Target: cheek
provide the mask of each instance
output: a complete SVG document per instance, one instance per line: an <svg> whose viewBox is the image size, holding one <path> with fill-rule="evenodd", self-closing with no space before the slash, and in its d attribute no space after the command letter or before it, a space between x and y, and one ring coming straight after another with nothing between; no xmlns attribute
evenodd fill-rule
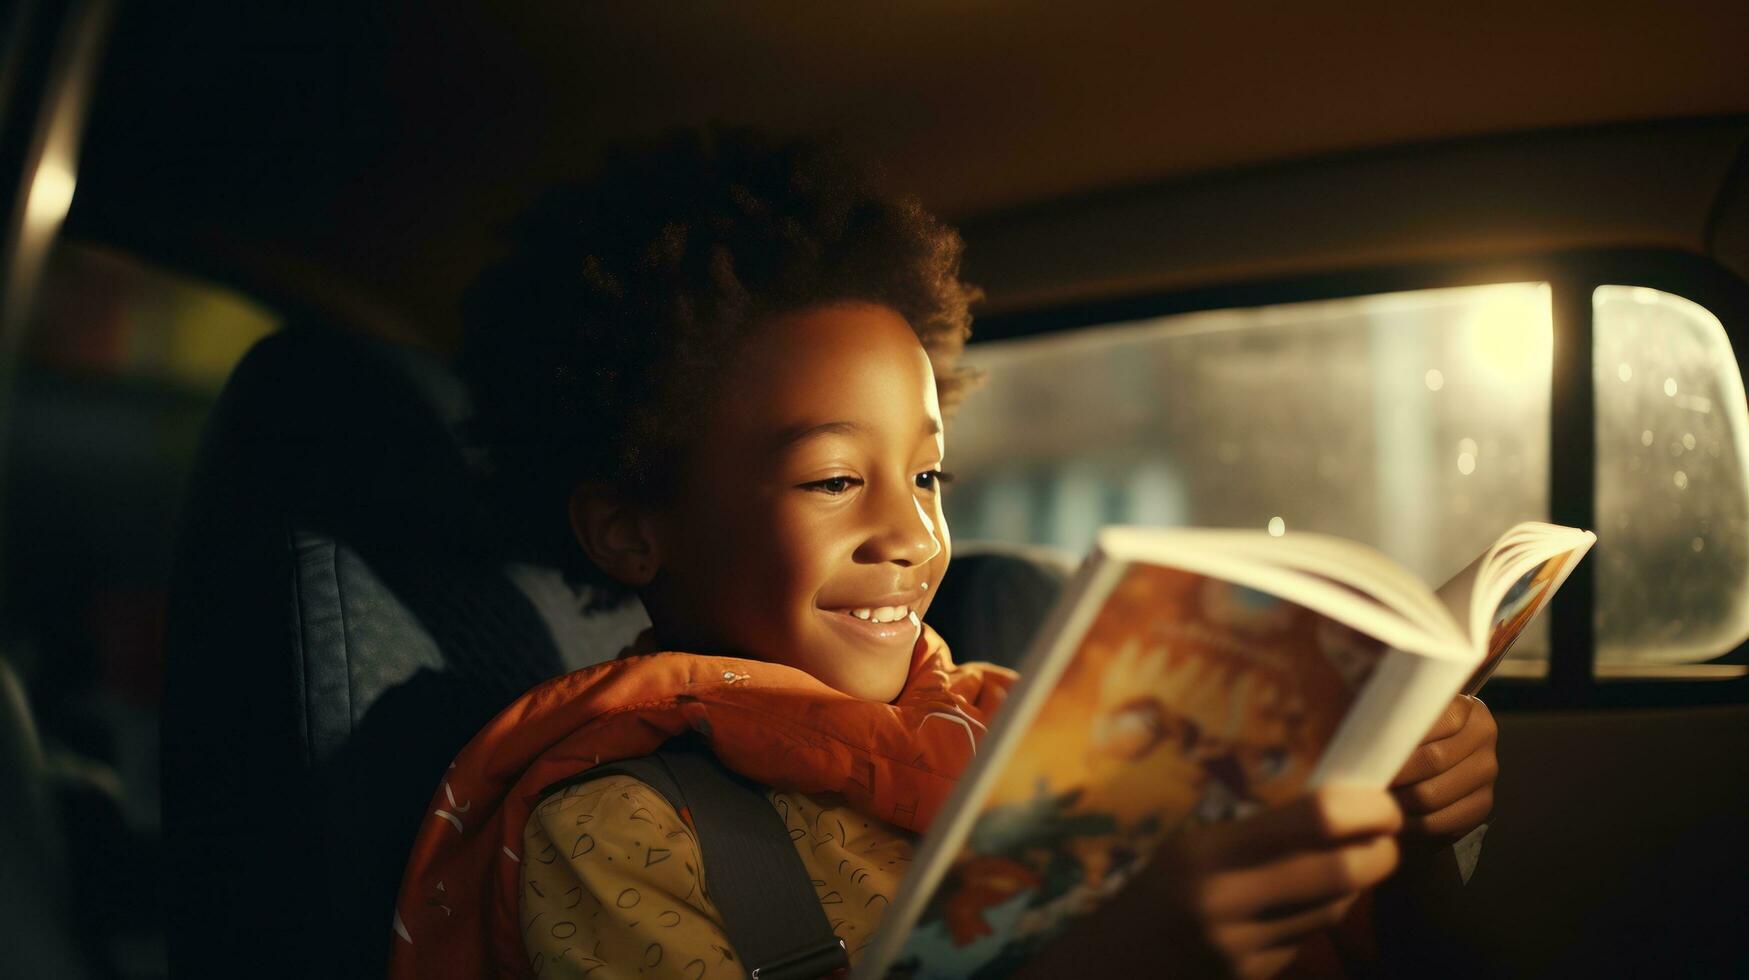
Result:
<svg viewBox="0 0 1749 980"><path fill-rule="evenodd" d="M762 507L724 516L725 524L712 532L714 554L709 560L713 578L721 583L720 607L735 620L757 621L761 630L769 630L811 607L819 590L828 579L842 544L831 530L831 524L779 498Z"/></svg>
<svg viewBox="0 0 1749 980"><path fill-rule="evenodd" d="M785 600L813 605L821 588L829 581L842 556L848 552L845 536L837 532L829 517L803 512L799 509L786 513L780 510L772 524L771 544L773 564L780 568L781 590Z"/></svg>
<svg viewBox="0 0 1749 980"><path fill-rule="evenodd" d="M756 507L718 508L695 510L676 536L675 569L683 595L681 601L704 621L700 624L719 639L745 643L761 630L769 628L776 598L793 588L794 570L788 537L769 512Z"/></svg>

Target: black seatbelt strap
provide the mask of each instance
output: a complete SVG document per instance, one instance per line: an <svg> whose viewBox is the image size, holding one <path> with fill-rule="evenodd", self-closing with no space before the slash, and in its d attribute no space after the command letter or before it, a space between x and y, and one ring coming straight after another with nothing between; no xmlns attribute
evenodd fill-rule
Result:
<svg viewBox="0 0 1749 980"><path fill-rule="evenodd" d="M673 741L651 756L605 764L548 787L543 796L569 785L618 773L632 776L651 786L689 819L700 846L707 893L722 917L724 929L748 976L754 980L814 980L848 971L848 956L843 943L834 933L783 820L757 785L724 768L706 748L686 739Z"/></svg>

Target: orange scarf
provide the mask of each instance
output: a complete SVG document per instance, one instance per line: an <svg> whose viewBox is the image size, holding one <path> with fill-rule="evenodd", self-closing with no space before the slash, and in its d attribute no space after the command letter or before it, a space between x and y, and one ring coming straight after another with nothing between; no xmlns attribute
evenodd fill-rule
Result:
<svg viewBox="0 0 1749 980"><path fill-rule="evenodd" d="M459 753L436 792L414 844L398 895L389 972L392 979L530 976L518 925L519 860L523 828L544 787L603 763L648 755L674 736L697 731L727 767L761 784L806 793L840 792L855 808L916 832L925 829L944 802L1016 676L1007 668L979 663L956 666L939 636L926 624L914 649L906 686L893 704L865 701L837 691L799 669L765 662L670 652L622 658L553 679L530 690L491 721Z"/></svg>

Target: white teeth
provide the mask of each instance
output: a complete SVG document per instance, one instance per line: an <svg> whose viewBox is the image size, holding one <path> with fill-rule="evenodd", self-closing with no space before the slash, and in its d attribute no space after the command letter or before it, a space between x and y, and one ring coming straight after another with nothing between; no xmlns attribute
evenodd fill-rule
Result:
<svg viewBox="0 0 1749 980"><path fill-rule="evenodd" d="M884 606L872 608L859 608L848 610L849 614L863 620L878 623L890 623L909 618L915 622L916 616L907 606Z"/></svg>

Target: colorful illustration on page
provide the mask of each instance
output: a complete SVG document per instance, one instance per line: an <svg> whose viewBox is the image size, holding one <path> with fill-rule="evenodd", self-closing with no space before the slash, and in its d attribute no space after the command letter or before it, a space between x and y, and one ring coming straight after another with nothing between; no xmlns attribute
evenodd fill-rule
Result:
<svg viewBox="0 0 1749 980"><path fill-rule="evenodd" d="M1385 652L1377 641L1288 601L1218 580L1153 565L1129 566L997 780L963 849L926 908L890 977L995 977L1010 974L1069 919L1098 905L1145 864L1163 838L1185 820L1222 821L1296 796L1354 697Z"/></svg>
<svg viewBox="0 0 1749 980"><path fill-rule="evenodd" d="M1510 587L1494 613L1490 627L1486 657L1464 689L1471 691L1492 672L1536 615L1547 603L1563 569L1572 553L1564 552L1537 565L1523 575Z"/></svg>

